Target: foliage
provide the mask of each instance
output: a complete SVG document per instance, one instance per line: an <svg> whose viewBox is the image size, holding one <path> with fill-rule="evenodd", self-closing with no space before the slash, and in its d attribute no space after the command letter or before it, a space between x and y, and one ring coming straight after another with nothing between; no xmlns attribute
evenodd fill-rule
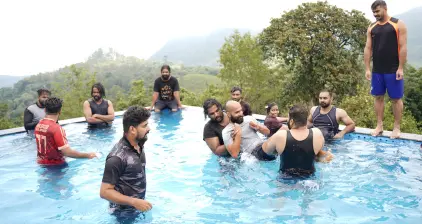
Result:
<svg viewBox="0 0 422 224"><path fill-rule="evenodd" d="M216 76L203 74L189 74L182 76L179 80L179 84L190 91L197 93L200 93L206 89L209 85L213 84L218 86L221 85L221 81Z"/></svg>
<svg viewBox="0 0 422 224"><path fill-rule="evenodd" d="M238 86L242 88L242 95L251 105L253 112L262 112L265 108L265 103L274 98L273 94L276 87L271 81L273 81L269 68L263 61L263 53L260 46L259 46L256 38L251 36L249 32L242 35L236 30L226 41L220 50L220 62L223 66L218 76L223 82L227 90L228 90L233 86ZM224 95L229 95L229 90Z"/></svg>
<svg viewBox="0 0 422 224"><path fill-rule="evenodd" d="M269 27L265 28L260 37L260 42L267 58L277 57L283 60L291 75L287 79L291 80L285 94L290 95L295 95L304 100L316 102L319 91L325 88L331 89L340 96L355 92L356 85L362 80L363 74L358 68L362 65L361 56L365 42L366 32L369 22L360 11L353 10L349 12L335 6L330 5L326 2L318 2L316 3L304 3L297 8L285 13L279 18L272 19Z"/></svg>
<svg viewBox="0 0 422 224"><path fill-rule="evenodd" d="M374 110L374 99L370 92L370 88L368 84L367 85L359 86L357 95L344 97L344 98L340 105L340 108L344 109L348 114L355 122L358 127L376 128L376 118ZM405 109L403 115L401 123L401 131L409 133L422 133L417 127L418 123L409 111ZM386 96L385 102L384 121L384 130L393 130L394 118L392 110L392 104Z"/></svg>
<svg viewBox="0 0 422 224"><path fill-rule="evenodd" d="M94 83L96 78L95 73L90 74L83 68L79 68L74 65L70 65L70 72L65 72L61 74L61 81L54 83L54 85L52 93L63 100L63 105L60 119L65 119L84 116L83 113L83 105L84 101L90 98L91 94L91 88Z"/></svg>
<svg viewBox="0 0 422 224"><path fill-rule="evenodd" d="M0 88L0 102L7 104L8 110L5 116L12 122L14 127L23 125L22 117L25 108L36 101L37 97L36 91L40 88L46 88L52 90L52 95L64 96L65 90L70 88L67 82L67 78L62 74L71 74L75 75L73 69L88 74L95 74L95 79L104 85L106 92L106 98L112 101L116 108L118 99L127 100L131 87L132 80L143 80L146 97L149 98L152 94L151 86L154 80L160 73L161 62L142 60L135 57L127 57L120 54L111 49L107 51L100 49L91 55L86 62L73 65L58 69L57 71L37 74L25 78L15 83L13 87L8 87ZM189 74L217 75L219 68L212 68L204 66L189 67L169 62L172 68L172 75L180 79ZM82 90L80 89L75 90L77 94L85 92L81 102L65 100L63 110L71 112L60 118L71 116L82 116L82 104L86 99L90 98L90 87ZM200 83L203 77L196 76L187 78L194 83ZM195 85L197 93L205 90L206 85ZM191 91L190 86L186 88ZM67 108L68 105L73 108ZM56 86L60 83L60 87ZM68 102L73 102L72 105Z"/></svg>
<svg viewBox="0 0 422 224"><path fill-rule="evenodd" d="M404 102L405 106L412 114L416 119L418 121L422 123L422 87L422 67L417 70L411 66L407 66L405 70L405 93ZM422 128L422 125L420 125L420 128Z"/></svg>
<svg viewBox="0 0 422 224"><path fill-rule="evenodd" d="M0 130L5 129L11 128L13 127L13 123L11 122L10 121L7 116L7 112L8 108L7 104L1 103L0 104Z"/></svg>
<svg viewBox="0 0 422 224"><path fill-rule="evenodd" d="M137 106L146 106L150 103L149 99L151 98L147 96L146 97L145 91L144 84L143 80L137 80L132 82L132 86L130 91L128 95L125 96L122 92L119 92L117 98L116 106L116 110L125 110L130 106L136 105Z"/></svg>

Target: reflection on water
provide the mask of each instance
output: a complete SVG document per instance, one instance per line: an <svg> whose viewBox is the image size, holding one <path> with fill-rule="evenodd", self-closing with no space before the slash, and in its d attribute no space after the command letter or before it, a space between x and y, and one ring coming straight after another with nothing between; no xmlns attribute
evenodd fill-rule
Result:
<svg viewBox="0 0 422 224"><path fill-rule="evenodd" d="M183 111L179 110L175 112L171 112L171 110L166 109L164 110L163 110L159 113L152 112L151 117L156 125L156 132L162 135L162 138L167 139L171 139L175 137L177 132L180 128L181 121L183 120L183 115L182 117Z"/></svg>
<svg viewBox="0 0 422 224"><path fill-rule="evenodd" d="M66 162L65 164L58 166L40 166L36 171L39 175L38 182L38 186L37 193L45 197L50 198L56 200L61 200L69 198L72 196L72 191L74 187L70 181L72 176L68 169L70 168Z"/></svg>

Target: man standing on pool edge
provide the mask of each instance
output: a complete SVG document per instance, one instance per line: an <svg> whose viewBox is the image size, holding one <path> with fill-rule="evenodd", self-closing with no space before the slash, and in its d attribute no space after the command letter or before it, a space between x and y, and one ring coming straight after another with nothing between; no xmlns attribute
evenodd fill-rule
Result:
<svg viewBox="0 0 422 224"><path fill-rule="evenodd" d="M153 91L152 102L150 109L152 110L154 107L155 112L159 112L164 109L167 108L171 109L171 111L175 112L183 107L180 100L180 93L178 80L174 77L171 76L171 69L169 65L163 65L161 68L161 77L157 78L154 83Z"/></svg>
<svg viewBox="0 0 422 224"><path fill-rule="evenodd" d="M144 149L144 144L147 140L147 135L150 130L148 124L148 120L151 114L147 109L131 105L123 115L123 123L124 135L113 148L107 157L100 191L100 197L110 201L110 208L116 216L120 217L136 215L139 213L135 210L144 211L149 211L152 207L151 203L145 200L146 186L146 176L145 169L146 161Z"/></svg>
<svg viewBox="0 0 422 224"><path fill-rule="evenodd" d="M371 93L375 98L375 111L377 118L377 127L370 135L377 136L383 133L384 100L386 89L392 101L393 112L394 116L394 127L390 138L400 138L400 125L403 109L403 105L402 98L404 93L403 69L407 56L407 29L404 23L400 20L389 16L387 12L387 6L384 0L377 0L370 6L377 21L370 25L367 32L367 39L364 54L364 60L366 69L365 78L371 81ZM371 54L373 62L372 74L370 68L370 64Z"/></svg>

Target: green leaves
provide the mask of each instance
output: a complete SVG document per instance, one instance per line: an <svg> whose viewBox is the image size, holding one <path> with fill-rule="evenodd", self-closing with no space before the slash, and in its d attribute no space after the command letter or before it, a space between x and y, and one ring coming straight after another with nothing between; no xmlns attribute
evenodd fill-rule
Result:
<svg viewBox="0 0 422 224"><path fill-rule="evenodd" d="M230 37L226 38L226 41L220 50L220 63L223 66L218 76L223 82L227 91L222 93L228 97L220 103L224 104L226 102L230 95L229 89L233 86L238 86L242 88L243 96L251 105L253 112L264 111L264 106L273 96L275 86L272 86L269 80L271 80L270 71L268 67L263 60L263 53L261 48L259 45L256 37L252 37L250 33L240 34L237 30Z"/></svg>
<svg viewBox="0 0 422 224"><path fill-rule="evenodd" d="M91 88L95 81L96 77L95 73L89 73L86 69L82 67L78 67L75 65L71 65L68 72L61 73L61 79L53 84L53 89L52 94L62 99L63 99L63 106L60 119L65 119L77 117L83 117L83 104L85 100L91 98Z"/></svg>
<svg viewBox="0 0 422 224"><path fill-rule="evenodd" d="M326 2L320 2L316 3L305 3L301 5L296 9L285 13L279 18L272 19L270 26L266 28L260 36L260 42L266 58L279 57L284 61L289 71L293 74L292 80L291 90L305 98L306 101L315 100L318 93L321 89L328 88L332 90L341 96L351 91L355 91L356 87L363 79L363 74L359 66L362 62L359 56L362 54L365 43L365 34L369 22L364 16L362 12L354 11L349 12L331 5Z"/></svg>

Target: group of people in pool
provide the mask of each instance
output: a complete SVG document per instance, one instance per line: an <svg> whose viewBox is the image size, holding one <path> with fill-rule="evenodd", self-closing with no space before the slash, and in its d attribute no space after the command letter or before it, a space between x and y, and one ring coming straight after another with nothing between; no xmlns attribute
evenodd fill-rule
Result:
<svg viewBox="0 0 422 224"><path fill-rule="evenodd" d="M332 93L323 89L319 95L319 105L307 110L304 106L296 105L290 108L287 118L278 116L278 106L273 103L268 105L266 118L263 126L253 117L250 105L242 99L242 89L235 87L231 91L232 99L225 103L225 109L216 99L208 99L203 103L204 114L210 118L204 127L203 139L214 154L236 158L243 154L249 154L263 161L276 160L276 155L280 155L280 170L282 174L290 176L308 176L315 172L314 161L329 162L333 157L331 153L323 150L325 141L342 138L345 134L354 130L355 124L345 111L332 105ZM110 207L116 215L130 213L137 210L146 211L152 208L151 203L145 200L146 187L145 158L144 146L150 129L148 125L151 109L158 113L166 107L175 112L183 107L180 100L178 80L171 76L170 66L164 65L161 69L161 76L155 80L151 106L147 108L135 106L129 107L123 115L123 136L114 146L106 159L100 192L100 196L110 202ZM371 7L377 21L368 28L365 52L366 77L371 80L371 92L375 97L375 108L377 116L377 127L371 135L378 136L382 131L384 97L386 90L393 101L395 122L392 138L400 137L400 122L403 105L401 99L403 95L403 66L406 59L406 29L402 21L388 16L385 1L376 0ZM34 133L37 147L37 162L44 165L60 165L65 163L64 156L91 159L97 156L94 152L85 153L74 150L69 146L64 129L58 123L63 101L55 97L50 97L50 90L40 89L38 93L38 101L26 109L24 115L24 127L29 132ZM86 120L90 127L108 127L114 121L114 111L112 102L105 99L104 87L99 82L92 86L90 99L84 102L83 109ZM373 69L371 74L370 67L370 59L371 55L373 60ZM339 121L346 125L343 130L339 130ZM265 135L266 139L260 137L258 133Z"/></svg>
<svg viewBox="0 0 422 224"><path fill-rule="evenodd" d="M305 107L301 105L296 105L290 108L288 118L279 116L278 104L270 103L267 107L267 115L263 125L259 122L251 115L246 115L251 109L245 109L240 102L233 99L228 101L225 105L225 109L216 99L209 99L205 101L203 105L204 115L210 118L204 127L203 134L203 139L213 153L219 156L225 156L238 158L243 152L254 156L259 160L268 161L276 159L276 155L280 155L280 171L284 174L291 176L307 176L315 172L314 161L329 162L333 157L330 151L322 151L325 141L342 138L345 134L354 130L355 124L345 111L332 105L332 93L326 90L322 90L319 95L319 101L320 105L312 107L310 111ZM344 130L339 130L339 123L344 122L345 126ZM268 137L265 141L258 133ZM232 89L239 89L237 86Z"/></svg>

